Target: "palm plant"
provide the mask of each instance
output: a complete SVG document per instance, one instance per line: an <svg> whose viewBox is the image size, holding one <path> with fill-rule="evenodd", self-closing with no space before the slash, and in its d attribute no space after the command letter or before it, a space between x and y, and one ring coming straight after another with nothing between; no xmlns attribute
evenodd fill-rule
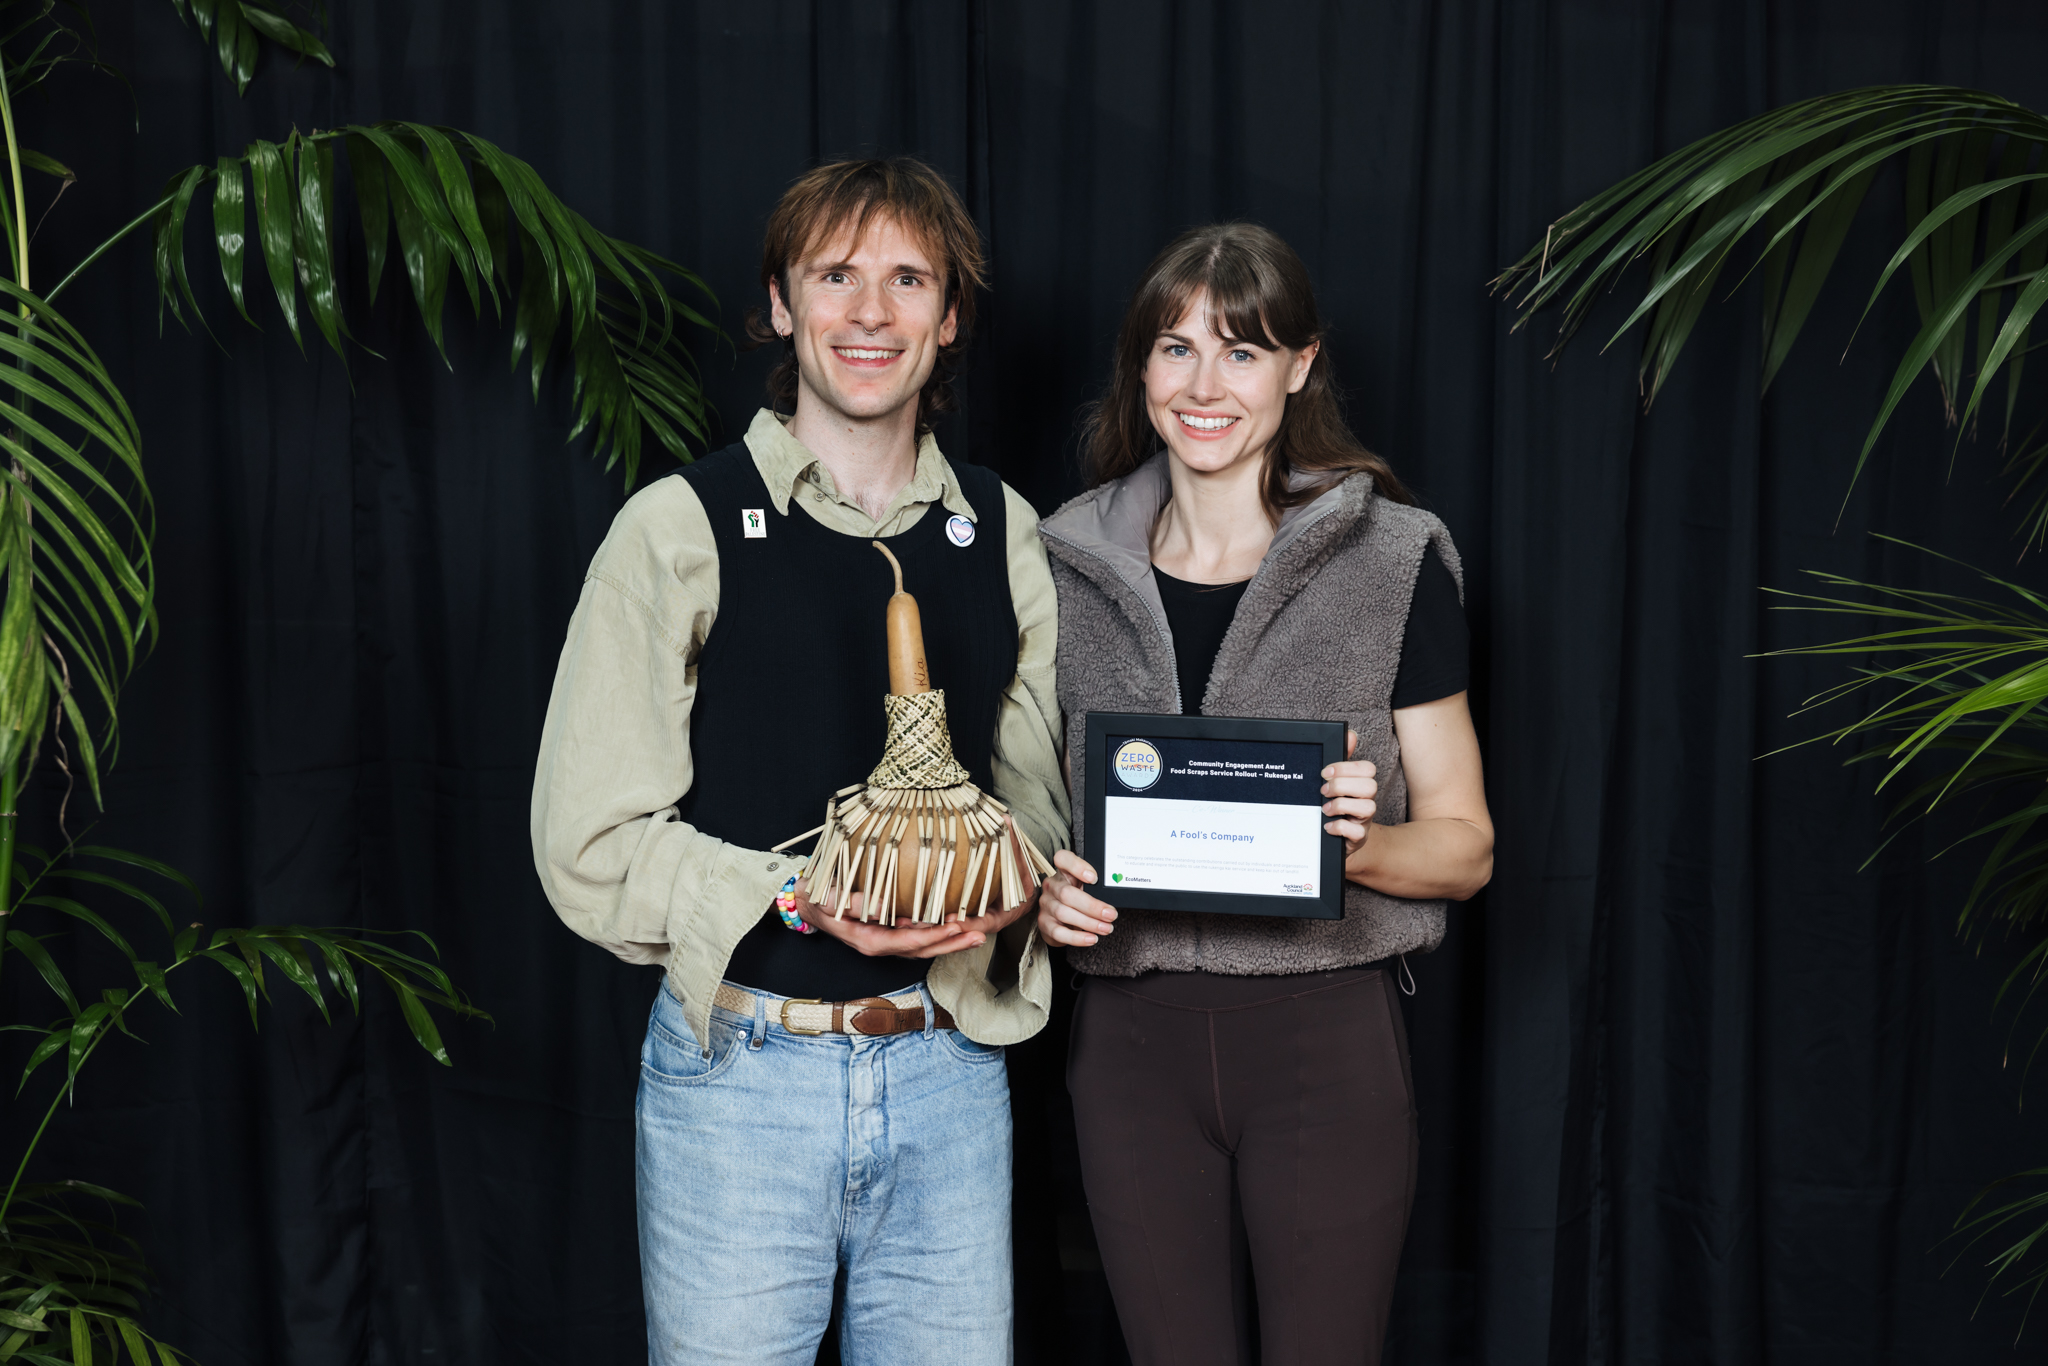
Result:
<svg viewBox="0 0 2048 1366"><path fill-rule="evenodd" d="M173 975L192 963L211 962L238 982L255 1024L275 971L330 1015L329 987L358 1010L365 977L391 990L416 1041L442 1064L450 1062L430 1007L486 1019L435 963L439 948L418 932L426 957L390 936L296 925L205 928L192 882L157 858L64 836L53 851L17 838L18 807L46 744L67 781L81 778L94 803L117 749L119 692L157 633L153 513L136 416L87 339L53 305L70 283L144 228L151 230L161 303L178 319L204 323L185 259L186 218L201 192L209 192L214 253L232 306L251 325L244 266L258 253L286 330L303 351L303 319L347 362L350 334L334 238L349 187L363 228L366 295L374 305L394 234L413 302L438 348L451 273L476 309L512 313L511 362L527 360L535 393L556 343L565 347L573 381L574 428L632 482L649 436L681 459L703 434L706 406L678 325L718 330L668 289L670 279L710 296L692 273L638 246L602 233L557 197L530 166L473 133L397 121L285 136L171 175L164 192L42 294L33 289L25 170L68 180L71 171L17 141L15 102L64 63L95 63L89 11L76 0L0 0L0 137L8 178L0 187L0 456L0 776L0 967L12 956L34 971L22 990L49 993L53 1019L0 1026L31 1038L16 1098L48 1063L62 1070L0 1196L0 1361L177 1363L184 1354L147 1333L136 1319L148 1275L133 1245L78 1202L134 1203L116 1192L84 1183L25 1181L37 1145L91 1057L145 999L175 1011ZM316 35L276 11L242 0L170 0L242 91L254 75L263 41L331 67L333 59ZM123 958L128 976L96 993L76 988L51 951L57 939L92 934ZM145 955L115 921L144 912L165 946ZM146 884L166 884L192 903L189 921Z"/></svg>
<svg viewBox="0 0 2048 1366"><path fill-rule="evenodd" d="M2048 297L2048 117L1985 92L1930 86L1885 86L1849 91L1772 110L1680 149L1568 212L1495 283L1522 310L1518 326L1546 306L1560 305L1559 349L1638 262L1647 266L1642 292L1611 341L1647 318L1639 369L1646 406L1654 400L1731 260L1758 278L1763 306L1762 384L1768 390L1804 324L1877 175L1889 163L1903 169L1905 234L1871 285L1864 316L1901 271L1909 277L1921 325L1900 360L1852 467L1851 486L1910 385L1930 370L1957 438L1978 427L2003 378L1997 440L2016 491L2034 488L2020 528L2027 545L2048 543L2048 491L2037 487L2048 445L2013 439L2032 324ZM1918 816L1972 793L1998 812L1963 838L1983 849L1980 871L1958 914L1962 932L2000 925L2033 941L1997 994L2029 1001L2048 967L2048 709L2048 599L1987 573L1996 600L1907 590L1820 573L1824 594L1784 594L1787 609L1852 617L1860 635L1781 653L1855 656L1864 662L1851 678L1808 704L1874 698L1866 712L1814 739L1870 742L1857 759L1881 762L1880 789L1937 760L1939 770L1903 794L1899 813ZM2016 1240L1989 1253L1990 1282L2033 1300L2048 1283L2048 1262L2031 1260L2048 1233L2048 1186L2014 1198L1995 1194L2002 1182L1967 1208L1956 1223L1968 1246L1997 1233ZM2048 1178L2045 1166L2007 1179L2025 1184Z"/></svg>

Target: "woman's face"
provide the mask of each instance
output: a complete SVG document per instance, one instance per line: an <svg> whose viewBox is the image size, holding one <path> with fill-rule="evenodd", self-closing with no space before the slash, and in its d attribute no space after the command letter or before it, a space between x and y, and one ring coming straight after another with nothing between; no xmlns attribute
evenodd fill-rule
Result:
<svg viewBox="0 0 2048 1366"><path fill-rule="evenodd" d="M1197 294L1183 317L1156 336L1144 373L1148 415L1173 456L1195 471L1214 474L1247 462L1258 463L1280 428L1287 396L1302 389L1318 346L1315 342L1300 351L1270 350L1256 343L1220 335L1212 327L1207 294Z"/></svg>

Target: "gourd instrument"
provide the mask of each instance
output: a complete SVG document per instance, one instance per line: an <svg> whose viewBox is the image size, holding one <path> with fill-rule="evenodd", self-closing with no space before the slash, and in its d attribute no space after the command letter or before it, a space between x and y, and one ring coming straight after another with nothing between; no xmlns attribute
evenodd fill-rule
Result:
<svg viewBox="0 0 2048 1366"><path fill-rule="evenodd" d="M1006 805L974 785L953 755L943 690L931 689L917 600L904 590L902 565L880 540L871 542L891 563L895 587L886 609L890 694L882 700L889 725L882 759L865 782L837 791L827 803L823 825L775 846L778 852L818 835L806 874L813 893L824 887L822 908L844 919L855 891L862 893L861 919L887 925L906 923L938 924L951 917L981 916L1022 902L1053 869L1031 840L1009 820Z"/></svg>

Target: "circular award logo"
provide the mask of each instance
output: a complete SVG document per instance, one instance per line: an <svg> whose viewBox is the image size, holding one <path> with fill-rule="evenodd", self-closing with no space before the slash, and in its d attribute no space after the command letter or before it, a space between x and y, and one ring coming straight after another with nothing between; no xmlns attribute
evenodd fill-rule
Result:
<svg viewBox="0 0 2048 1366"><path fill-rule="evenodd" d="M1128 789L1141 791L1155 784L1164 769L1159 751L1150 742L1140 739L1133 739L1125 742L1114 754L1111 767L1119 782Z"/></svg>

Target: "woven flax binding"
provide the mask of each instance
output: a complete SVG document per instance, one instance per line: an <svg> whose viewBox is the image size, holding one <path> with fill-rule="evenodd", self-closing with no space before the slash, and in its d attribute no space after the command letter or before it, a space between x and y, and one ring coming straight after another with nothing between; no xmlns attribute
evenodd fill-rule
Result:
<svg viewBox="0 0 2048 1366"><path fill-rule="evenodd" d="M936 790L969 783L969 774L956 762L951 745L943 689L904 696L887 696L883 700L888 720L888 734L882 759L867 779L867 787L896 790Z"/></svg>

